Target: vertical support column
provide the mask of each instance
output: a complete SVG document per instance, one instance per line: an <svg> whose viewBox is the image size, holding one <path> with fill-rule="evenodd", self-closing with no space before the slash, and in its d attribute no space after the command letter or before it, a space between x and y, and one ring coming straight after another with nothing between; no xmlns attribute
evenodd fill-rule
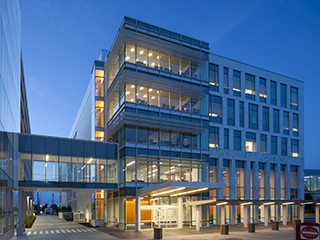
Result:
<svg viewBox="0 0 320 240"><path fill-rule="evenodd" d="M221 223L219 224L225 224L225 206L221 206L220 208L221 212L220 210L221 214L220 219Z"/></svg>
<svg viewBox="0 0 320 240"><path fill-rule="evenodd" d="M233 159L229 162L231 163L229 168L230 180L230 189L229 193L230 195L230 199L235 199L236 197L236 161L237 160ZM229 205L229 210L231 213L231 215L227 216L230 218L229 223L231 222L231 224L236 224L237 222L237 217L236 206L234 205Z"/></svg>
<svg viewBox="0 0 320 240"><path fill-rule="evenodd" d="M302 224L304 221L304 205L300 205L300 218Z"/></svg>
<svg viewBox="0 0 320 240"><path fill-rule="evenodd" d="M244 228L247 228L248 226L248 205L244 205ZM250 209L250 206L249 207Z"/></svg>
<svg viewBox="0 0 320 240"><path fill-rule="evenodd" d="M183 228L183 211L184 213L183 208L183 197L181 196L177 198L178 202L178 228L181 229Z"/></svg>
<svg viewBox="0 0 320 240"><path fill-rule="evenodd" d="M222 183L223 183L223 158L219 158L218 160L217 169L217 182ZM216 211L215 211L217 222L217 224L221 224L221 220L219 214L219 206L216 206ZM220 189L216 190L217 194L217 199L223 199L223 189ZM231 134L229 131L229 135ZM224 222L223 223L224 225Z"/></svg>
<svg viewBox="0 0 320 240"><path fill-rule="evenodd" d="M7 187L5 190L5 197L4 195L5 199L5 230L6 232L9 228L9 220L8 222L9 216L9 209L10 203L9 194L9 190Z"/></svg>
<svg viewBox="0 0 320 240"><path fill-rule="evenodd" d="M18 191L18 225L17 234L18 236L22 236L24 232L24 211L25 199L23 197L23 192L21 188L19 188Z"/></svg>
<svg viewBox="0 0 320 240"><path fill-rule="evenodd" d="M9 192L10 196L9 205L10 203L9 208L9 209L12 214L10 214L9 218L10 226L12 227L14 224L13 208L13 192L11 189Z"/></svg>
<svg viewBox="0 0 320 240"><path fill-rule="evenodd" d="M140 196L138 195L136 195L136 231L141 231L141 203Z"/></svg>
<svg viewBox="0 0 320 240"><path fill-rule="evenodd" d="M261 207L265 208L264 209L264 220L265 218L264 222L264 226L268 226L269 220L269 206L267 205L265 205Z"/></svg>
<svg viewBox="0 0 320 240"><path fill-rule="evenodd" d="M201 220L200 211L200 206L196 206L196 231L200 231L200 218Z"/></svg>
<svg viewBox="0 0 320 240"><path fill-rule="evenodd" d="M259 199L259 164L256 160L254 163L253 176L254 183L253 184L254 186L253 191L253 195L255 195L251 197L254 199ZM253 213L253 223L258 223L259 221L259 205L253 205L254 210Z"/></svg>
<svg viewBox="0 0 320 240"><path fill-rule="evenodd" d="M275 199L281 199L281 177L280 173L281 168L279 163L277 164L276 165L276 173L275 190ZM281 205L275 205L276 211L276 221L280 222L281 218L281 213L280 209Z"/></svg>
<svg viewBox="0 0 320 240"><path fill-rule="evenodd" d="M287 221L288 211L288 206L286 205L282 205L283 209L283 225L287 225Z"/></svg>
<svg viewBox="0 0 320 240"><path fill-rule="evenodd" d="M315 222L318 223L319 223L319 206L317 203L315 206Z"/></svg>

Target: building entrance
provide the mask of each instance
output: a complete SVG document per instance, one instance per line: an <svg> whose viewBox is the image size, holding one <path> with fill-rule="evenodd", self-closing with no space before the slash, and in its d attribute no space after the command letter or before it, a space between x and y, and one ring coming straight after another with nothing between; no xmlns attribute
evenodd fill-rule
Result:
<svg viewBox="0 0 320 240"><path fill-rule="evenodd" d="M177 228L178 226L178 206L176 205L161 206L157 206L143 205L145 206L141 206L141 229L150 229L159 227L164 228Z"/></svg>

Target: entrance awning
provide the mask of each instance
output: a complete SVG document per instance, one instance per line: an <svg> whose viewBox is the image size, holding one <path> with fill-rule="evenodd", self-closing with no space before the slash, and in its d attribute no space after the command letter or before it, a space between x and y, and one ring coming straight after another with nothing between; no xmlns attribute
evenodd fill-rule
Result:
<svg viewBox="0 0 320 240"><path fill-rule="evenodd" d="M215 206L232 205L243 205L241 206L250 205L299 205L316 204L320 204L320 202L319 201L315 201L309 200L311 201L303 200L228 200L222 199L224 200L203 200L191 202L187 202L184 204L188 205L193 206L217 205Z"/></svg>
<svg viewBox="0 0 320 240"><path fill-rule="evenodd" d="M217 183L195 182L178 182L170 181L172 182L167 182L143 188L137 190L137 195L140 196L149 196L153 197L162 196L167 196L171 197L187 195L192 195L192 194L204 192L219 189L226 188L226 184L224 183Z"/></svg>

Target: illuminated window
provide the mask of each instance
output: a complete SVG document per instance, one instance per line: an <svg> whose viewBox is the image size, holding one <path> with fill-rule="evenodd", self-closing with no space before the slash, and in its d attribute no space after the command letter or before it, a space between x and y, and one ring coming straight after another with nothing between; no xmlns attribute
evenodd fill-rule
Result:
<svg viewBox="0 0 320 240"><path fill-rule="evenodd" d="M240 72L235 70L233 72L233 94L234 96L241 97L241 85Z"/></svg>
<svg viewBox="0 0 320 240"><path fill-rule="evenodd" d="M260 102L264 102L265 104L267 96L266 93L266 79L264 78L260 78L260 83L259 88L260 94L259 92Z"/></svg>
<svg viewBox="0 0 320 240"><path fill-rule="evenodd" d="M218 93L219 89L219 84L218 65L212 64L210 62L209 67L209 78L210 90L217 91Z"/></svg>
<svg viewBox="0 0 320 240"><path fill-rule="evenodd" d="M296 110L298 110L298 88L292 87L290 88L291 94L291 105L290 103L291 109Z"/></svg>
<svg viewBox="0 0 320 240"><path fill-rule="evenodd" d="M95 79L95 96L99 97L103 97L104 95L104 89L103 85L104 79L105 78L97 77Z"/></svg>
<svg viewBox="0 0 320 240"><path fill-rule="evenodd" d="M96 105L95 114L95 127L98 127L103 128L104 126L104 102L102 101L95 101L95 107Z"/></svg>
<svg viewBox="0 0 320 240"><path fill-rule="evenodd" d="M247 132L246 135L246 151L249 152L256 152L256 135L255 133L251 133Z"/></svg>
<svg viewBox="0 0 320 240"><path fill-rule="evenodd" d="M95 70L95 76L98 77L104 77L104 71L102 70Z"/></svg>
<svg viewBox="0 0 320 240"><path fill-rule="evenodd" d="M250 99L255 100L255 76L246 73L245 76L245 95L247 99Z"/></svg>
<svg viewBox="0 0 320 240"><path fill-rule="evenodd" d="M219 128L215 127L211 127L213 128L210 128L210 132L209 147L212 148L219 148Z"/></svg>
<svg viewBox="0 0 320 240"><path fill-rule="evenodd" d="M292 131L293 129L293 135L295 136L299 136L299 115L294 113L293 116L293 126Z"/></svg>
<svg viewBox="0 0 320 240"><path fill-rule="evenodd" d="M283 132L284 134L289 135L289 112L284 111L283 114Z"/></svg>
<svg viewBox="0 0 320 240"><path fill-rule="evenodd" d="M95 134L95 140L98 141L104 141L104 132L102 131L96 131Z"/></svg>
<svg viewBox="0 0 320 240"><path fill-rule="evenodd" d="M299 141L294 139L292 139L291 142L291 156L294 157L299 157Z"/></svg>

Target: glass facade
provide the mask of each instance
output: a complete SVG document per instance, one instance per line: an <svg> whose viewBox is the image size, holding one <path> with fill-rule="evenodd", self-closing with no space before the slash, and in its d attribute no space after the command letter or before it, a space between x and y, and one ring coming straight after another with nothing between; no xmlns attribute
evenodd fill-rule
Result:
<svg viewBox="0 0 320 240"><path fill-rule="evenodd" d="M209 115L212 120L212 122L218 123L222 123L222 98L217 96L210 96L210 100L211 100L209 103L210 108L209 109Z"/></svg>
<svg viewBox="0 0 320 240"><path fill-rule="evenodd" d="M108 184L115 184L118 182L117 177L117 145L110 143L88 142L77 140L73 140L33 136L23 135L19 135L19 151L20 165L19 184L22 186L28 186L30 187L38 181L42 182L44 188L48 183L52 186L59 186L80 188L86 186L103 188Z"/></svg>

